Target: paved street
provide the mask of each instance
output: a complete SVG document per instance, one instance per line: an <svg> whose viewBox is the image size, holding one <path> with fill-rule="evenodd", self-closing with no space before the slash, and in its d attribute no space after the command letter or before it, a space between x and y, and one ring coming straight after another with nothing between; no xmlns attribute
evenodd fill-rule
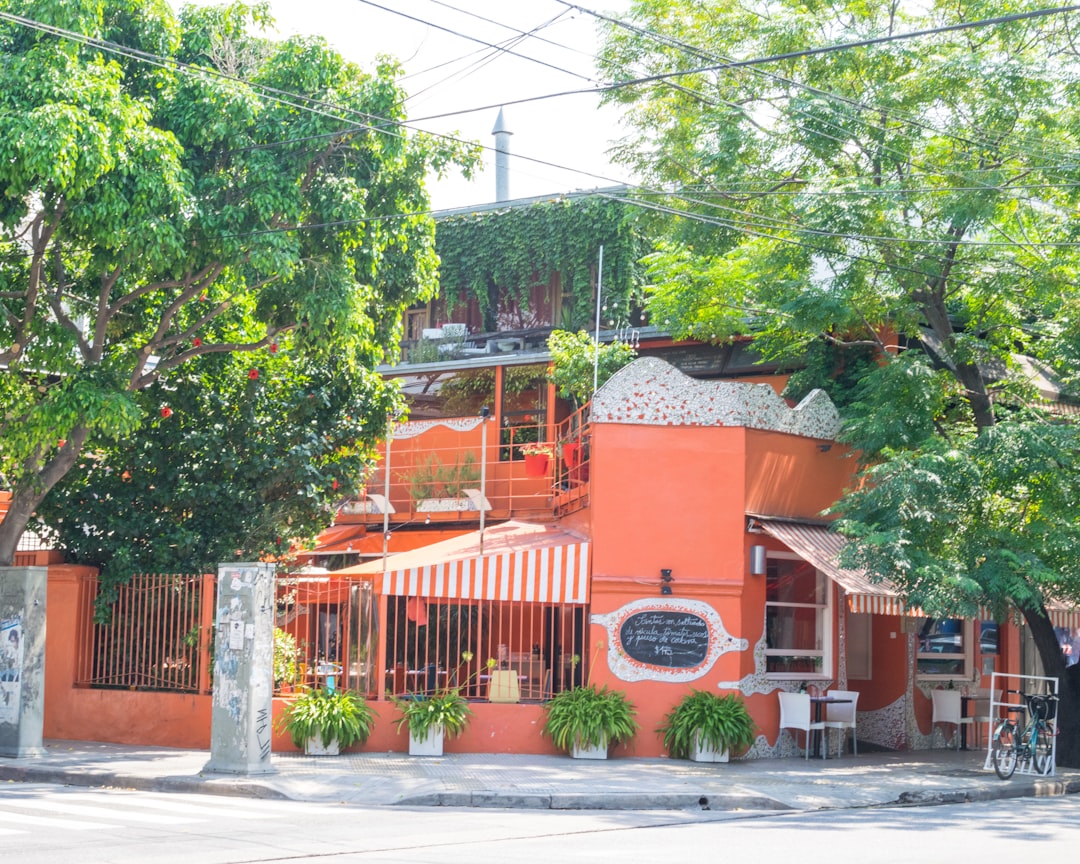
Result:
<svg viewBox="0 0 1080 864"><path fill-rule="evenodd" d="M500 862L577 861L663 862L681 859L716 860L716 856L766 861L797 860L802 864L831 864L846 859L870 862L1000 859L1013 852L1037 860L1060 858L1080 844L1080 800L1076 796L995 801L932 807L881 808L805 813L631 812L381 808L109 790L81 790L47 784L8 784L0 789L0 841L4 860L30 864L256 864L260 862L467 862L481 864Z"/></svg>

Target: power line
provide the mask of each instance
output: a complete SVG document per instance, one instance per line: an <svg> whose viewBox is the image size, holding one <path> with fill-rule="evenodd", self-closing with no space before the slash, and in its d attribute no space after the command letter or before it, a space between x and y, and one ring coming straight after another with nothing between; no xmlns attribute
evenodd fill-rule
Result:
<svg viewBox="0 0 1080 864"><path fill-rule="evenodd" d="M450 34L466 40L478 43L488 48L494 49L502 53L517 57L586 81L594 81L595 79L523 54L514 51L461 32L408 14L399 10L395 10L369 0L357 0L355 1L390 13L398 16Z"/></svg>

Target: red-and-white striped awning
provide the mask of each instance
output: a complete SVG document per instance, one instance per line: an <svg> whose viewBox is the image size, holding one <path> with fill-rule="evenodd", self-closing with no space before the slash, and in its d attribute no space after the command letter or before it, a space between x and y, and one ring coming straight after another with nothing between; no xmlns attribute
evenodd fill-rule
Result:
<svg viewBox="0 0 1080 864"><path fill-rule="evenodd" d="M838 563L840 552L848 541L842 536L824 526L791 521L754 517L754 523L833 580L845 591L851 612L893 615L923 616L920 609L907 609L897 589L888 582L872 582L864 572L842 568Z"/></svg>
<svg viewBox="0 0 1080 864"><path fill-rule="evenodd" d="M849 608L852 612L917 617L926 617L921 608L906 606L895 586L887 582L871 582L864 572L841 568L837 562L841 551L848 540L824 526L784 520L756 517L752 519L766 532L835 581L846 593ZM1055 627L1080 627L1080 605L1055 601L1047 603L1048 614ZM988 609L980 608L978 617L992 621L993 615Z"/></svg>
<svg viewBox="0 0 1080 864"><path fill-rule="evenodd" d="M1080 609L1075 605L1071 605L1060 602L1052 602L1047 604L1047 612L1054 627L1066 627L1072 629L1080 627Z"/></svg>
<svg viewBox="0 0 1080 864"><path fill-rule="evenodd" d="M390 595L450 599L575 604L587 604L589 599L589 541L575 534L555 526L508 522L485 529L481 551L480 532L474 532L377 561L342 570L340 574L374 575L377 592Z"/></svg>

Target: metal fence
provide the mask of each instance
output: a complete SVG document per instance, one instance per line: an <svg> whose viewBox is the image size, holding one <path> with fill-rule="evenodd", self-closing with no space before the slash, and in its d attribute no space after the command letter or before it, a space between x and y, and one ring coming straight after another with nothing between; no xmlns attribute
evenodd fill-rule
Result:
<svg viewBox="0 0 1080 864"><path fill-rule="evenodd" d="M210 665L215 577L207 575L163 575L139 574L117 589L114 603L98 605L99 582L96 577L84 577L80 586L80 619L82 630L78 635L76 685L86 687L201 693L210 692Z"/></svg>

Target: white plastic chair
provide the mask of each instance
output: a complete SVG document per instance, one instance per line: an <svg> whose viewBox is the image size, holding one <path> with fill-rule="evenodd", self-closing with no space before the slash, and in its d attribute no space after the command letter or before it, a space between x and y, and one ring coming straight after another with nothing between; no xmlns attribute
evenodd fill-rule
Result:
<svg viewBox="0 0 1080 864"><path fill-rule="evenodd" d="M786 728L805 731L806 736L805 759L809 758L812 731L825 731L826 725L824 721L812 722L811 717L811 704L809 694L780 692L779 696L780 708L780 731ZM823 754L827 759L827 745L823 749Z"/></svg>
<svg viewBox="0 0 1080 864"><path fill-rule="evenodd" d="M844 699L850 699L850 702L826 703L826 713L825 726L829 729L836 729L838 741L838 757L843 756L843 747L846 736L846 730L852 730L853 752L857 757L857 742L856 725L858 692L842 690L829 690L826 695L831 698Z"/></svg>
<svg viewBox="0 0 1080 864"><path fill-rule="evenodd" d="M960 739L959 730L962 725L972 725L975 720L971 717L962 717L960 692L956 690L938 690L931 691L933 711L932 716L932 727L939 724L950 724L956 726L956 750L960 745Z"/></svg>

